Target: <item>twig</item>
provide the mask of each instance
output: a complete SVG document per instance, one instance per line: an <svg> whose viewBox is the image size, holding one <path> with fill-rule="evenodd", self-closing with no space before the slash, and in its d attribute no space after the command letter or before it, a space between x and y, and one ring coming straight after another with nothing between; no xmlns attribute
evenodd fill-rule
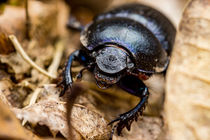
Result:
<svg viewBox="0 0 210 140"><path fill-rule="evenodd" d="M53 75L57 75L57 71L61 60L63 54L64 46L62 41L60 41L56 43L55 48L56 46L55 52L53 58L53 60L51 64L48 69L48 72Z"/></svg>
<svg viewBox="0 0 210 140"><path fill-rule="evenodd" d="M25 0L25 11L26 21L25 26L26 24L26 37L29 41L30 39L30 29L31 25L30 20L28 8L28 0Z"/></svg>
<svg viewBox="0 0 210 140"><path fill-rule="evenodd" d="M16 50L22 57L25 61L29 63L32 67L36 69L40 72L46 76L48 76L50 78L55 79L56 77L56 75L51 74L46 71L40 67L34 62L30 59L30 58L25 52L15 36L13 35L9 35L9 38L13 44Z"/></svg>

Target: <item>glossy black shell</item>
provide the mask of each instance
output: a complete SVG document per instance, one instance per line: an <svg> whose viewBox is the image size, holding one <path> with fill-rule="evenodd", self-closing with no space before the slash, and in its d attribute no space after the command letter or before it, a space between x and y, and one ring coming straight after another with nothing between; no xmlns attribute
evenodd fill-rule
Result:
<svg viewBox="0 0 210 140"><path fill-rule="evenodd" d="M85 28L81 35L81 41L84 47L91 51L98 49L106 44L115 44L121 47L127 51L133 60L136 68L140 71L152 73L157 72L161 72L166 69L171 52L175 37L176 31L174 27L168 19L162 14L156 10L146 6L138 4L129 4L131 5L122 6L120 7L102 14L96 17L92 23Z"/></svg>

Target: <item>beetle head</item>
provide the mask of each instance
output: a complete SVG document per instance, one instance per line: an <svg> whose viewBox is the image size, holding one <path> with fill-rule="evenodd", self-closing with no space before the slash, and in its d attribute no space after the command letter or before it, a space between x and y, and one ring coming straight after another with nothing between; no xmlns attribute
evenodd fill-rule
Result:
<svg viewBox="0 0 210 140"><path fill-rule="evenodd" d="M99 50L94 54L95 56L97 66L95 67L94 72L96 81L102 85L106 86L107 85L111 85L117 83L124 74L126 68L132 68L134 65L131 61L128 55L125 50L122 49L114 46L106 46Z"/></svg>

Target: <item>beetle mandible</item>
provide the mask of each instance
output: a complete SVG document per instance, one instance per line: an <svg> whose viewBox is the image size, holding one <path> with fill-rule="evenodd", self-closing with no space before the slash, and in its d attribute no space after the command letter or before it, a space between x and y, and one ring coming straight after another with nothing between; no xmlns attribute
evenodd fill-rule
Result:
<svg viewBox="0 0 210 140"><path fill-rule="evenodd" d="M74 51L69 57L64 72L62 84L63 86L63 91L61 92L61 96L65 93L66 89L71 87L73 83L71 72L71 67L74 60L78 61L86 67L81 70L77 76L77 78L82 78L82 72L86 69L92 72L99 88L105 89L115 84L129 93L140 98L139 103L131 110L123 114L119 115L119 117L109 123L110 124L117 122L112 131L111 138L116 128L119 136L123 128L125 127L129 130L131 125L134 120L137 120L138 116L142 114L149 96L148 84L151 78L160 73L164 77L168 66L171 53L174 42L176 31L172 23L162 14L158 11L150 7L136 3L122 6L101 14L95 17L92 23L89 24L84 27L80 26L77 28L82 30L80 40L83 47L79 50Z"/></svg>

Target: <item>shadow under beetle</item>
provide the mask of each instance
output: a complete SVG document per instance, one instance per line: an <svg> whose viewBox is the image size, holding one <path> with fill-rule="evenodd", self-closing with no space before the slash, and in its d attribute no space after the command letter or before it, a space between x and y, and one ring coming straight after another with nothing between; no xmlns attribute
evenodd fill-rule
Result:
<svg viewBox="0 0 210 140"><path fill-rule="evenodd" d="M84 27L80 26L77 28L81 30L81 35L80 39L82 48L73 52L69 57L64 72L62 84L63 88L60 97L64 94L67 89L71 87L73 83L71 73L71 67L74 60L78 61L86 67L81 70L77 76L77 78L82 78L82 72L86 69L92 72L99 88L105 89L115 84L129 93L140 98L139 103L131 110L123 114L119 115L120 116L108 124L116 123L112 130L110 140L116 128L117 134L120 135L123 128L125 127L129 130L132 123L135 119L137 121L138 116L142 114L147 102L149 95L148 87L147 84L151 78L160 73L164 77L169 62L170 56L174 42L176 31L171 22L162 14L153 8L138 4L129 4L114 9L110 11L101 14L95 17L92 23L89 24ZM75 28L74 23L69 21L69 26Z"/></svg>

